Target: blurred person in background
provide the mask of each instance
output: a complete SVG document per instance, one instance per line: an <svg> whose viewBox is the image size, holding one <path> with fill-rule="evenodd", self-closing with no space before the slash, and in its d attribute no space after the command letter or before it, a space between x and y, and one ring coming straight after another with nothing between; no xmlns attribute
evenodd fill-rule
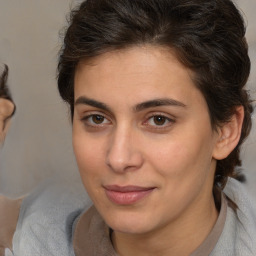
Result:
<svg viewBox="0 0 256 256"><path fill-rule="evenodd" d="M20 206L22 200L20 199L13 200L2 195L0 195L0 221L1 225L0 230L0 255L4 255L5 248L12 248L12 240L13 234L16 228L16 223L18 219L18 215ZM13 101L7 85L8 71L8 65L0 65L0 147L2 147L10 124L11 118L14 114L15 110L15 105Z"/></svg>
<svg viewBox="0 0 256 256"><path fill-rule="evenodd" d="M6 135L9 126L10 120L15 111L15 105L13 102L7 86L8 70L8 69L7 65L0 65L0 143L2 144Z"/></svg>

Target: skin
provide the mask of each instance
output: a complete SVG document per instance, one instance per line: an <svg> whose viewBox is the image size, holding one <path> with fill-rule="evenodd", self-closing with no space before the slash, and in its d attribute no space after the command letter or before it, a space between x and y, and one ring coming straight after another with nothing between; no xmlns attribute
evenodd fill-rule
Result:
<svg viewBox="0 0 256 256"><path fill-rule="evenodd" d="M8 119L12 114L14 110L14 104L10 101L6 99L2 98L0 98L0 144L3 143L5 137L9 127L10 121L10 119Z"/></svg>
<svg viewBox="0 0 256 256"><path fill-rule="evenodd" d="M216 221L218 214L216 209L212 192L214 174L216 166L216 159L222 157L222 149L227 143L220 143L223 134L212 129L206 102L202 94L194 85L192 72L183 66L169 50L158 47L144 46L106 53L87 61L80 62L77 68L75 76L75 102L73 125L73 146L82 180L87 191L97 209L107 224L113 229L112 242L117 252L121 255L188 255L198 247L210 232ZM153 188L151 192L141 200L129 205L122 205L112 202L106 195L106 185L117 185L121 186L134 185L142 187ZM153 101L157 99L167 99L172 103L159 106L140 105L141 103Z"/></svg>

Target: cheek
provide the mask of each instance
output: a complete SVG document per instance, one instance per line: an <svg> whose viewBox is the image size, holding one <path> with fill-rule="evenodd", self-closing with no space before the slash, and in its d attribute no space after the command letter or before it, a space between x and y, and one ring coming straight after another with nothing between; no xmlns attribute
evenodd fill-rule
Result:
<svg viewBox="0 0 256 256"><path fill-rule="evenodd" d="M103 157L102 148L100 145L93 143L89 140L80 136L73 136L73 146L75 155L79 169L80 173L97 173L97 171L101 169L98 167L100 167L104 161Z"/></svg>
<svg viewBox="0 0 256 256"><path fill-rule="evenodd" d="M102 161L100 152L100 147L94 142L92 142L88 136L85 136L85 133L82 127L81 127L75 123L73 125L73 147L79 171L83 181L84 181L84 177L87 175L93 175L100 168L98 167Z"/></svg>
<svg viewBox="0 0 256 256"><path fill-rule="evenodd" d="M208 133L206 134L201 133L200 136L195 134L190 130L190 132L184 132L171 137L160 143L157 142L149 148L147 158L151 163L158 171L162 176L167 176L178 182L182 179L188 179L188 177L197 176L202 172L206 172L210 167L212 157L212 150L211 141Z"/></svg>
<svg viewBox="0 0 256 256"><path fill-rule="evenodd" d="M93 143L83 135L73 134L73 146L76 159L81 178L85 188L91 199L96 203L100 197L102 199L101 184L102 179L101 178L104 173L104 169L103 166L104 160L102 157L102 147L97 146L97 144Z"/></svg>

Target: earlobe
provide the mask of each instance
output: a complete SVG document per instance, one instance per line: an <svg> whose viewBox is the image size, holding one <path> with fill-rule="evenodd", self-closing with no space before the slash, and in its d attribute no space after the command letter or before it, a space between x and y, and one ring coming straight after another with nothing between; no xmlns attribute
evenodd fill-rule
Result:
<svg viewBox="0 0 256 256"><path fill-rule="evenodd" d="M220 127L218 129L218 136L213 153L213 158L217 160L221 160L226 158L234 149L237 145L240 139L242 127L244 116L244 110L243 106L237 106L234 114L230 120L229 122L225 123Z"/></svg>

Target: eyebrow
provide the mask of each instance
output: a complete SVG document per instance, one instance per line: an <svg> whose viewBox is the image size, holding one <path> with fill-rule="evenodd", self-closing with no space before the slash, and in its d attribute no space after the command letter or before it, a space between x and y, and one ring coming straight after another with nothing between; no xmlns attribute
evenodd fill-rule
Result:
<svg viewBox="0 0 256 256"><path fill-rule="evenodd" d="M136 111L134 112L138 112L148 108L162 106L170 106L181 107L185 107L187 106L183 103L179 101L173 99L167 98L163 98L161 99L156 99L144 102L139 104L135 106L134 110Z"/></svg>
<svg viewBox="0 0 256 256"><path fill-rule="evenodd" d="M179 101L173 99L167 98L159 98L161 99L156 99L143 102L138 104L133 108L134 110L134 112L139 112L144 110L148 108L156 107L161 106L170 106L181 107L185 107L187 106L183 103ZM94 107L110 112L112 112L110 107L109 107L104 103L88 98L84 96L80 96L75 102L75 105L80 105L80 104L84 105L88 105Z"/></svg>
<svg viewBox="0 0 256 256"><path fill-rule="evenodd" d="M75 102L75 105L80 105L80 104L84 105L88 105L94 107L107 111L111 112L110 108L105 104L101 102L88 98L84 96L79 97Z"/></svg>

